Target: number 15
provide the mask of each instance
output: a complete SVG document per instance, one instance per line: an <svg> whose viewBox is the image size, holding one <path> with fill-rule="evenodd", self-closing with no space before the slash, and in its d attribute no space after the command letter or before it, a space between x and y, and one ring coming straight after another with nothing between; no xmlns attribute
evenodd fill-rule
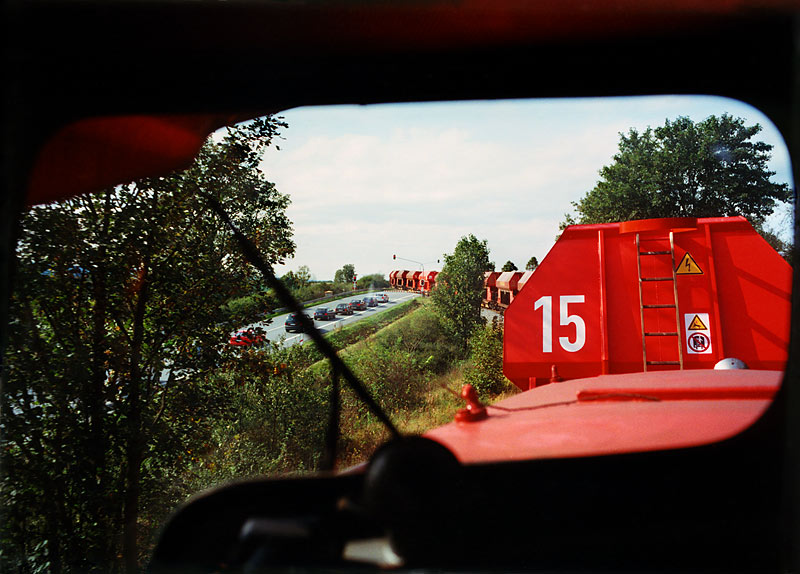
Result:
<svg viewBox="0 0 800 574"><path fill-rule="evenodd" d="M568 309L569 303L584 303L585 299L584 295L564 295L559 297L560 303L560 326L574 324L576 331L575 342L570 342L569 337L559 337L559 343L566 352L576 352L583 348L586 340L586 327L583 318L578 315L570 315ZM535 302L534 310L542 309L543 313L542 320L542 352L547 353L552 352L552 338L553 334L552 321L552 296L542 296Z"/></svg>

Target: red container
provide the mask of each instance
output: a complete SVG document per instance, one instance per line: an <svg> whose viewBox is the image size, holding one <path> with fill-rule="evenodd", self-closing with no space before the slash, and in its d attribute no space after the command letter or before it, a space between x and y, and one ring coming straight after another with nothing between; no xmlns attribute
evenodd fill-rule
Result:
<svg viewBox="0 0 800 574"><path fill-rule="evenodd" d="M609 374L659 370L710 369L722 358L742 359L751 369L782 370L786 363L790 321L791 267L742 217L695 219L660 219L596 225L570 226L517 295L505 313L504 372L519 388L527 389L550 381L553 364L564 379Z"/></svg>

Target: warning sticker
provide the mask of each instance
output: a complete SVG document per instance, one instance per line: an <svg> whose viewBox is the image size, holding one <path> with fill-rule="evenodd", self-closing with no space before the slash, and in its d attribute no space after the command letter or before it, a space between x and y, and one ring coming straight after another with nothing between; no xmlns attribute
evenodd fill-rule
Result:
<svg viewBox="0 0 800 574"><path fill-rule="evenodd" d="M699 330L707 330L708 328L703 322L698 315L695 315L688 327L688 330L692 331Z"/></svg>
<svg viewBox="0 0 800 574"><path fill-rule="evenodd" d="M689 252L686 252L680 263L678 265L675 270L676 275L696 275L703 274L703 271L692 257Z"/></svg>
<svg viewBox="0 0 800 574"><path fill-rule="evenodd" d="M685 337L688 354L712 354L712 349L711 334L708 326L710 322L708 313L687 313L684 315L685 329Z"/></svg>
<svg viewBox="0 0 800 574"><path fill-rule="evenodd" d="M705 334L696 332L691 334L687 340L688 344L689 352L699 353L710 352L710 339Z"/></svg>

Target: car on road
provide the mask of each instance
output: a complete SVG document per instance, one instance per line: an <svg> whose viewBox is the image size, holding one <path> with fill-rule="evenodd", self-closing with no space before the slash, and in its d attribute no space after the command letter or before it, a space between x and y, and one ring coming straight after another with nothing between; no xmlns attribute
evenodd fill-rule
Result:
<svg viewBox="0 0 800 574"><path fill-rule="evenodd" d="M355 310L366 310L367 308L367 304L365 301L358 299L359 300L355 300L351 301L352 308Z"/></svg>
<svg viewBox="0 0 800 574"><path fill-rule="evenodd" d="M369 297L365 299L365 301L368 307L375 307L379 304L378 303L375 298L371 297Z"/></svg>
<svg viewBox="0 0 800 574"><path fill-rule="evenodd" d="M339 303L336 308L336 313L342 315L352 315L354 312L352 307L350 303Z"/></svg>
<svg viewBox="0 0 800 574"><path fill-rule="evenodd" d="M264 340L263 334L257 332L252 329L243 329L234 334L230 337L229 344L233 346L240 347L259 346L263 344Z"/></svg>
<svg viewBox="0 0 800 574"><path fill-rule="evenodd" d="M291 313L287 318L285 322L285 328L286 332L305 332L302 324L296 313ZM306 315L306 318L311 318Z"/></svg>
<svg viewBox="0 0 800 574"><path fill-rule="evenodd" d="M317 308L314 313L314 320L331 320L336 318L336 313L333 309L325 308Z"/></svg>
<svg viewBox="0 0 800 574"><path fill-rule="evenodd" d="M389 299L388 295L384 293L379 293L375 295L375 299L380 303L386 303L390 300Z"/></svg>

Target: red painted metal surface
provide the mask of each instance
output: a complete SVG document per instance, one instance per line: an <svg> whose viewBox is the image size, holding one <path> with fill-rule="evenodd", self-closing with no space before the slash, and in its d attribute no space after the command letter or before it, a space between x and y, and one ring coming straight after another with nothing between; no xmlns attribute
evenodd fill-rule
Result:
<svg viewBox="0 0 800 574"><path fill-rule="evenodd" d="M249 115L209 115L157 116L127 116L81 119L58 130L41 149L29 183L27 198L28 205L51 202L122 183L187 167L191 164L209 133L222 126L249 119Z"/></svg>
<svg viewBox="0 0 800 574"><path fill-rule="evenodd" d="M399 287L403 289L407 289L409 284L409 280L408 279L413 272L408 270L403 270L398 273L398 281Z"/></svg>
<svg viewBox="0 0 800 574"><path fill-rule="evenodd" d="M773 371L738 370L695 370L691 371L666 371L602 376L566 381L527 391L487 407L488 417L480 422L454 422L424 434L450 448L462 462L482 462L539 458L586 456L680 448L712 443L734 436L755 422L769 405L771 398L780 385L782 373Z"/></svg>
<svg viewBox="0 0 800 574"><path fill-rule="evenodd" d="M410 271L406 276L406 288L417 291L419 287L419 280L422 273L421 271Z"/></svg>
<svg viewBox="0 0 800 574"><path fill-rule="evenodd" d="M509 271L507 272L502 272L496 280L496 284L498 288L502 290L513 291L517 288L519 279L521 276L520 272Z"/></svg>
<svg viewBox="0 0 800 574"><path fill-rule="evenodd" d="M644 371L643 340L648 361L655 363L678 363L682 356L684 369L710 369L723 357L737 357L753 369L783 370L787 357L790 315L791 267L758 235L743 217L688 220L660 220L568 227L505 313L504 370L507 377L523 390L549 382L552 364L557 366L562 378L569 379L612 373ZM680 365L652 365L647 370L680 369ZM640 241L640 271L637 267L637 233ZM644 308L640 310L639 275L643 278L641 300ZM670 253L670 230L673 234L674 254Z"/></svg>
<svg viewBox="0 0 800 574"><path fill-rule="evenodd" d="M466 384L462 386L461 397L466 401L466 407L460 409L456 412L455 419L458 422L476 422L486 419L488 415L486 408L479 399L477 392L472 385Z"/></svg>
<svg viewBox="0 0 800 574"><path fill-rule="evenodd" d="M527 270L528 271L521 272L517 283L517 287L520 291L522 288L532 276L535 271Z"/></svg>
<svg viewBox="0 0 800 574"><path fill-rule="evenodd" d="M429 271L421 273L419 281L419 290L424 293L428 293L435 287L436 281L436 276L438 275L438 271Z"/></svg>
<svg viewBox="0 0 800 574"><path fill-rule="evenodd" d="M484 273L484 289L485 287L483 302L484 306L494 307L499 302L499 291L496 284L497 279L501 272L492 271Z"/></svg>

